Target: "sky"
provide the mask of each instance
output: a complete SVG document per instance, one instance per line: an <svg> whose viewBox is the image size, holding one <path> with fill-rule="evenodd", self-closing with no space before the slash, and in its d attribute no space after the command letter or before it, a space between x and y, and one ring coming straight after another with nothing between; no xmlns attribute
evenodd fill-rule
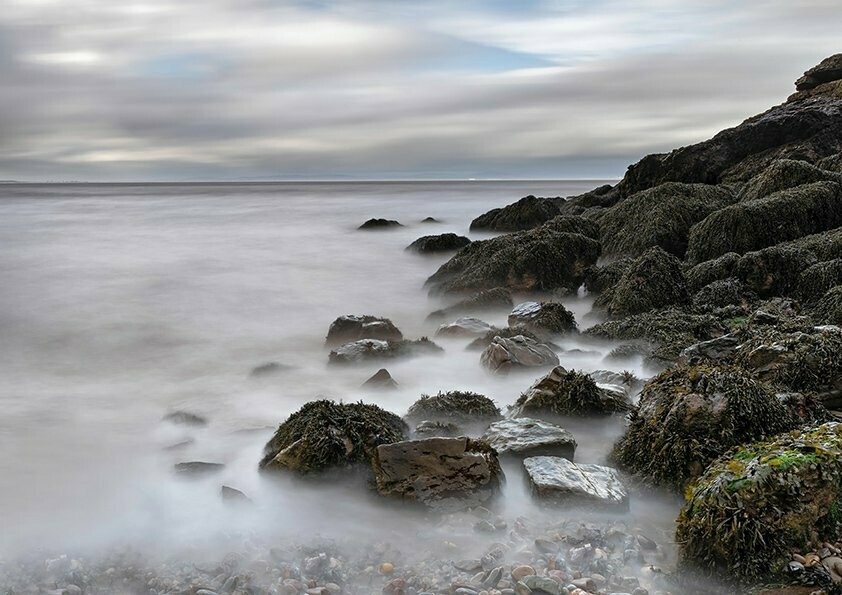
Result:
<svg viewBox="0 0 842 595"><path fill-rule="evenodd" d="M259 0L0 0L0 180L47 181L116 181L616 178L643 155L697 142L783 101L794 90L793 81L806 69L842 49L842 3L838 0L642 0L635 2L607 0L420 1L386 0L301 1Z"/></svg>

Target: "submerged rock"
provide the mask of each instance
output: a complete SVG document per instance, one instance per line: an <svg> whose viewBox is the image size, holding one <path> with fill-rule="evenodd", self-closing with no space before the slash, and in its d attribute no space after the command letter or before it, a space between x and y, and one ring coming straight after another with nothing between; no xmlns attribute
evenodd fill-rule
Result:
<svg viewBox="0 0 842 595"><path fill-rule="evenodd" d="M362 388L366 388L382 390L389 390L397 388L398 384L391 375L386 368L382 368L362 384Z"/></svg>
<svg viewBox="0 0 842 595"><path fill-rule="evenodd" d="M614 316L625 316L671 305L683 305L689 303L690 299L687 282L678 259L659 248L655 247L648 250L640 257L624 272L615 286L607 293L600 297L607 299L606 305L608 312Z"/></svg>
<svg viewBox="0 0 842 595"><path fill-rule="evenodd" d="M539 198L531 195L505 207L493 209L473 220L469 228L473 230L502 231L506 232L526 230L536 227L552 219L560 214L556 201L546 198Z"/></svg>
<svg viewBox="0 0 842 595"><path fill-rule="evenodd" d="M374 405L359 403L337 403L326 400L318 400L306 404L282 423L264 449L264 456L259 465L260 469L293 471L304 474L358 465L367 465L373 456L377 445L403 441L409 429L399 417Z"/></svg>
<svg viewBox="0 0 842 595"><path fill-rule="evenodd" d="M511 419L505 419L492 423L481 438L490 444L497 452L499 456L523 457L544 456L562 457L573 461L576 445L576 440L570 432L559 426L545 421L530 418L522 417Z"/></svg>
<svg viewBox="0 0 842 595"><path fill-rule="evenodd" d="M276 362L267 362L253 368L250 373L250 376L254 378L258 378L276 375L294 368L292 366Z"/></svg>
<svg viewBox="0 0 842 595"><path fill-rule="evenodd" d="M456 315L486 311L501 310L510 310L513 304L511 293L508 289L501 287L478 292L472 296L448 307L433 312L426 318L429 320L437 320L446 319Z"/></svg>
<svg viewBox="0 0 842 595"><path fill-rule="evenodd" d="M234 505L250 504L252 503L251 499L246 496L246 494L239 490L223 484L220 489L220 497L224 503Z"/></svg>
<svg viewBox="0 0 842 595"><path fill-rule="evenodd" d="M225 466L224 464L199 461L191 461L174 464L174 469L177 474L185 476L191 476L196 477L210 475L217 473L223 470Z"/></svg>
<svg viewBox="0 0 842 595"><path fill-rule="evenodd" d="M502 415L500 410L491 399L483 395L468 391L450 391L439 393L435 395L422 395L409 409L405 417L410 423L417 423L425 420L469 425L478 424L486 425L494 421L501 419Z"/></svg>
<svg viewBox="0 0 842 595"><path fill-rule="evenodd" d="M389 319L366 315L345 315L339 317L331 323L325 342L326 346L333 347L361 339L370 339L399 341L403 339L402 333Z"/></svg>
<svg viewBox="0 0 842 595"><path fill-rule="evenodd" d="M537 342L522 335L518 335L510 338L495 337L487 348L481 353L480 363L494 374L505 374L517 368L538 367L545 367L559 365L558 357L550 347L542 343Z"/></svg>
<svg viewBox="0 0 842 595"><path fill-rule="evenodd" d="M204 417L184 410L175 410L163 416L162 420L175 424L193 426L205 426L208 424L208 420Z"/></svg>
<svg viewBox="0 0 842 595"><path fill-rule="evenodd" d="M422 338L418 340L387 341L368 339L363 339L347 343L331 351L329 357L329 364L349 364L360 363L375 360L403 358L425 355L433 355L443 353L443 349L428 339Z"/></svg>
<svg viewBox="0 0 842 595"><path fill-rule="evenodd" d="M531 490L534 496L543 502L592 508L624 510L628 508L628 492L622 483L616 470L606 466L574 463L564 458L547 456L527 457L523 462Z"/></svg>
<svg viewBox="0 0 842 595"><path fill-rule="evenodd" d="M522 327L534 333L562 334L575 331L577 327L574 315L562 303L552 302L524 302L516 306L508 316L508 323L510 327Z"/></svg>
<svg viewBox="0 0 842 595"><path fill-rule="evenodd" d="M491 325L475 317L461 317L453 322L445 325L441 325L436 332L436 336L453 337L467 337L479 335L483 335L494 330Z"/></svg>
<svg viewBox="0 0 842 595"><path fill-rule="evenodd" d="M439 421L423 420L416 425L413 432L413 436L417 438L442 437L450 437L465 436L466 434L462 428L455 423Z"/></svg>
<svg viewBox="0 0 842 595"><path fill-rule="evenodd" d="M418 502L434 509L446 511L459 510L484 504L498 493L504 479L495 452L486 443L461 437L457 438L432 438L408 441L378 446L373 466L377 489L380 494Z"/></svg>
<svg viewBox="0 0 842 595"><path fill-rule="evenodd" d="M403 226L398 221L379 218L372 218L360 225L358 229L363 230L377 230L393 228Z"/></svg>
<svg viewBox="0 0 842 595"><path fill-rule="evenodd" d="M443 234L423 236L412 242L406 249L407 250L423 253L431 253L449 251L456 251L470 244L470 240L466 237L458 235L454 233L447 233Z"/></svg>
<svg viewBox="0 0 842 595"><path fill-rule="evenodd" d="M513 413L514 417L535 417L540 419L576 416L608 415L628 412L632 406L624 389L613 390L607 385L598 385L589 375L572 370L568 371L560 365L537 381L517 399Z"/></svg>

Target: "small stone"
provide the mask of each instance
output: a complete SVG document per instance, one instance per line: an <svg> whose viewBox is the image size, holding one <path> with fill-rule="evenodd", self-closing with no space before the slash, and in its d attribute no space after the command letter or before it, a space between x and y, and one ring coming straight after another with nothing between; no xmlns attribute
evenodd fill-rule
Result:
<svg viewBox="0 0 842 595"><path fill-rule="evenodd" d="M535 575L536 573L535 569L531 566L527 565L521 565L513 568L511 572L512 577L515 581L519 581L528 576Z"/></svg>
<svg viewBox="0 0 842 595"><path fill-rule="evenodd" d="M389 562L385 562L379 565L378 570L379 574L384 575L388 575L394 573L394 565Z"/></svg>

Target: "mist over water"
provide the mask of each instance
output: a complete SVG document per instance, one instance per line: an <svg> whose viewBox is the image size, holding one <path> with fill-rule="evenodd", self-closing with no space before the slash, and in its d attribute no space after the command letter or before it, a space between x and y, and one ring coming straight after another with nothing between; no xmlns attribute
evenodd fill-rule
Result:
<svg viewBox="0 0 842 595"><path fill-rule="evenodd" d="M479 366L479 352L465 350L468 339L436 339L447 354L385 363L400 388L392 392L365 392L358 387L382 365L328 368L324 338L331 321L342 314L372 314L391 318L408 339L434 334L437 325L424 318L443 303L428 297L422 282L450 255L427 257L403 251L418 236L448 232L469 235L468 225L475 216L525 195L568 196L592 189L597 181L529 182L194 185L12 185L0 187L0 408L0 554L12 555L36 548L92 550L124 544L157 553L215 546L234 533L370 540L410 538L429 527L429 518L332 482L267 481L256 472L262 449L275 427L302 404L319 396L376 403L400 415L422 394L462 388L484 393L505 409L541 372L492 377ZM567 426L578 440L577 461L601 463L621 429L620 421L589 421ZM678 505L670 496L633 497L631 518L656 531L670 532ZM562 366L590 371L607 367L602 358L612 346L573 338L558 341L564 349L582 348L582 354L560 354ZM502 508L508 516L536 512L522 481L511 471ZM226 464L222 473L188 481L173 474L173 463L198 460ZM223 506L218 492L222 483L244 491L256 504L246 510ZM208 426L194 429L161 421L172 410L185 410L208 417ZM393 231L363 232L355 228L373 216L399 220L405 227ZM294 366L289 371L261 379L248 376L253 367L271 361ZM583 327L589 324L590 299L578 296L565 300ZM421 224L428 215L440 219L440 224ZM484 319L503 326L505 315ZM637 366L626 366L642 376L650 373ZM564 518L565 511L540 513Z"/></svg>

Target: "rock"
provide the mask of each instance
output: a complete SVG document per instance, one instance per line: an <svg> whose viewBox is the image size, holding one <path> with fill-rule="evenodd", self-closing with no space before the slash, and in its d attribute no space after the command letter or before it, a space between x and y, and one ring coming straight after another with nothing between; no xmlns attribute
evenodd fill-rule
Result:
<svg viewBox="0 0 842 595"><path fill-rule="evenodd" d="M706 341L699 342L688 347L681 352L681 361L693 363L708 360L720 361L721 360L729 360L733 358L740 344L740 339L735 335L731 334L728 334Z"/></svg>
<svg viewBox="0 0 842 595"><path fill-rule="evenodd" d="M377 445L403 441L408 431L406 424L397 416L374 405L359 403L337 403L326 400L318 400L306 404L282 423L264 450L264 456L259 465L261 469L294 471L303 474L312 473L332 468L369 464Z"/></svg>
<svg viewBox="0 0 842 595"><path fill-rule="evenodd" d="M799 186L778 192L763 198L738 203L716 211L692 228L688 243L687 260L692 263L698 263L718 257L729 252L744 253L757 250L783 242L842 226L842 188L836 182L818 182Z"/></svg>
<svg viewBox="0 0 842 595"><path fill-rule="evenodd" d="M838 258L833 260L817 263L804 269L799 276L797 287L797 293L801 300L808 303L817 301L823 297L828 290L838 285L842 285L842 258Z"/></svg>
<svg viewBox="0 0 842 595"><path fill-rule="evenodd" d="M641 394L637 409L632 412L626 432L617 443L614 456L619 464L652 484L669 486L681 490L698 477L713 460L735 446L792 429L798 423L768 388L743 369L735 366L706 364L698 366L681 366L664 372L646 384Z"/></svg>
<svg viewBox="0 0 842 595"><path fill-rule="evenodd" d="M686 184L671 182L636 193L608 209L598 218L600 227L604 254L638 257L651 248L657 247L679 258L683 258L686 251L691 227L704 219L713 212L734 202L734 196L727 187L704 184Z"/></svg>
<svg viewBox="0 0 842 595"><path fill-rule="evenodd" d="M379 218L372 218L360 225L358 229L363 230L377 230L388 229L403 226L398 221Z"/></svg>
<svg viewBox="0 0 842 595"><path fill-rule="evenodd" d="M420 221L423 223L440 223L440 221L433 217L429 217L429 216Z"/></svg>
<svg viewBox="0 0 842 595"><path fill-rule="evenodd" d="M223 502L227 504L237 505L246 504L250 504L253 502L243 492L229 486L223 485L220 489L220 495Z"/></svg>
<svg viewBox="0 0 842 595"><path fill-rule="evenodd" d="M830 171L838 173L842 173L842 152L825 157L819 160L816 164L819 168L826 171Z"/></svg>
<svg viewBox="0 0 842 595"><path fill-rule="evenodd" d="M605 304L609 313L614 316L625 316L671 305L683 305L689 303L690 299L687 282L678 259L659 248L655 247L648 250L641 256L625 271L616 285L608 292L600 295L600 303Z"/></svg>
<svg viewBox="0 0 842 595"><path fill-rule="evenodd" d="M483 335L494 330L491 325L475 317L461 317L453 322L439 327L436 333L437 337L441 336L448 337L468 337L472 336Z"/></svg>
<svg viewBox="0 0 842 595"><path fill-rule="evenodd" d="M518 336L522 336L538 343L543 343L553 349L559 347L550 341L545 340L546 334L542 333L544 337L543 339L521 326L516 327L495 328L476 338L466 346L466 350L471 351L483 351L493 343L494 339L499 337L510 339Z"/></svg>
<svg viewBox="0 0 842 595"><path fill-rule="evenodd" d="M329 357L329 364L353 364L376 360L406 358L424 355L435 355L443 353L443 349L425 337L419 340L411 341L407 340L395 341L388 341L369 339L362 339L345 344L331 351Z"/></svg>
<svg viewBox="0 0 842 595"><path fill-rule="evenodd" d="M502 418L501 412L491 399L483 395L468 391L449 391L439 393L435 395L422 395L409 409L405 417L410 423L417 423L423 420L469 425L480 424L484 426Z"/></svg>
<svg viewBox="0 0 842 595"><path fill-rule="evenodd" d="M741 190L739 194L739 201L748 201L763 198L780 191L806 184L825 181L842 182L842 176L834 172L826 171L803 161L785 159L775 161L761 173L750 180Z"/></svg>
<svg viewBox="0 0 842 595"><path fill-rule="evenodd" d="M544 577L535 575L527 575L518 583L527 589L524 593L534 593L537 595L549 594L547 595L562 595L564 592L563 587L556 581L548 577Z"/></svg>
<svg viewBox="0 0 842 595"><path fill-rule="evenodd" d="M541 501L550 503L612 509L628 509L628 494L615 469L605 466L589 464L577 464L560 457L538 456L526 458L523 463L533 495Z"/></svg>
<svg viewBox="0 0 842 595"><path fill-rule="evenodd" d="M634 260L630 258L620 258L610 262L606 263L601 266L595 266L590 268L586 273L584 283L585 287L589 293L599 294L603 292L608 291L616 285L629 267L633 264Z"/></svg>
<svg viewBox="0 0 842 595"><path fill-rule="evenodd" d="M454 233L447 233L443 234L423 236L412 242L406 249L407 250L423 253L432 253L450 251L456 251L466 246L471 243L467 237L461 236Z"/></svg>
<svg viewBox="0 0 842 595"><path fill-rule="evenodd" d="M842 284L827 291L817 304L813 310L812 317L820 324L842 326Z"/></svg>
<svg viewBox="0 0 842 595"><path fill-rule="evenodd" d="M500 457L507 456L522 458L541 455L563 457L573 461L574 454L577 444L572 434L568 431L552 423L530 418L523 417L512 419L505 419L492 423L481 438L490 444L497 452Z"/></svg>
<svg viewBox="0 0 842 595"><path fill-rule="evenodd" d="M435 311L428 316L428 320L437 320L446 319L459 314L471 313L484 311L505 310L511 309L513 303L510 291L502 287L495 288L478 292L473 296L446 308Z"/></svg>
<svg viewBox="0 0 842 595"><path fill-rule="evenodd" d="M202 416L189 412L181 410L177 410L166 414L162 419L165 421L175 424L193 426L205 426L209 423L206 418Z"/></svg>
<svg viewBox="0 0 842 595"><path fill-rule="evenodd" d="M459 510L486 503L499 492L503 477L495 452L486 443L462 437L458 438L428 438L378 446L373 466L378 492L382 495L398 497L407 500L416 501L434 509L448 511Z"/></svg>
<svg viewBox="0 0 842 595"><path fill-rule="evenodd" d="M537 381L517 399L513 417L533 417L541 419L553 419L561 417L576 416L608 415L615 413L625 413L632 408L625 391L617 392L596 384L590 376L573 370L569 371L558 366Z"/></svg>
<svg viewBox="0 0 842 595"><path fill-rule="evenodd" d="M219 472L226 466L223 464L198 461L192 461L188 462L183 462L175 464L174 469L177 474L187 476L204 476L214 474Z"/></svg>
<svg viewBox="0 0 842 595"><path fill-rule="evenodd" d="M268 362L257 366L250 371L250 376L255 378L275 375L292 369L294 367L277 362Z"/></svg>
<svg viewBox="0 0 842 595"><path fill-rule="evenodd" d="M382 368L362 384L362 388L367 389L389 390L397 388L398 384L389 373L387 369Z"/></svg>
<svg viewBox="0 0 842 595"><path fill-rule="evenodd" d="M559 217L532 230L510 234L487 240L473 242L461 250L435 272L426 282L432 293L441 294L455 294L501 287L517 291L551 291L562 288L574 293L582 283L586 269L595 264L601 252L594 223L580 218Z"/></svg>
<svg viewBox="0 0 842 595"><path fill-rule="evenodd" d="M329 328L325 343L330 348L361 339L369 339L399 341L403 339L402 333L389 319L366 315L345 315L338 318L332 322Z"/></svg>
<svg viewBox="0 0 842 595"><path fill-rule="evenodd" d="M574 315L561 303L553 302L524 302L516 306L508 316L508 323L510 327L522 327L534 333L562 334L575 331L577 327Z"/></svg>
<svg viewBox="0 0 842 595"><path fill-rule="evenodd" d="M473 230L503 231L507 232L531 229L549 221L560 214L559 208L554 200L546 198L539 198L531 195L525 197L514 203L502 208L493 209L473 220L469 228Z"/></svg>
<svg viewBox="0 0 842 595"><path fill-rule="evenodd" d="M441 437L454 437L467 435L460 426L450 422L423 420L416 425L413 433L413 437L418 438Z"/></svg>
<svg viewBox="0 0 842 595"><path fill-rule="evenodd" d="M797 80L795 84L798 91L803 91L812 89L824 83L842 79L842 54L836 54L825 59L817 65L806 71L802 77Z"/></svg>
<svg viewBox="0 0 842 595"><path fill-rule="evenodd" d="M545 367L558 365L559 361L557 356L549 346L537 342L522 335L519 335L511 338L495 337L490 345L482 352L480 360L481 364L495 374L505 374L516 368L527 367Z"/></svg>
<svg viewBox="0 0 842 595"><path fill-rule="evenodd" d="M714 281L700 289L692 298L692 304L695 309L710 311L729 306L747 307L752 302L757 301L757 296L745 287L744 283L738 279L731 277L730 278Z"/></svg>
<svg viewBox="0 0 842 595"><path fill-rule="evenodd" d="M823 536L836 522L836 503L842 496L842 425L834 422L781 435L769 441L748 444L731 452L711 465L689 492L677 522L676 540L679 545L680 564L683 569L696 569L728 579L748 582L767 581L774 569L784 568L793 552L805 551L816 535Z"/></svg>

